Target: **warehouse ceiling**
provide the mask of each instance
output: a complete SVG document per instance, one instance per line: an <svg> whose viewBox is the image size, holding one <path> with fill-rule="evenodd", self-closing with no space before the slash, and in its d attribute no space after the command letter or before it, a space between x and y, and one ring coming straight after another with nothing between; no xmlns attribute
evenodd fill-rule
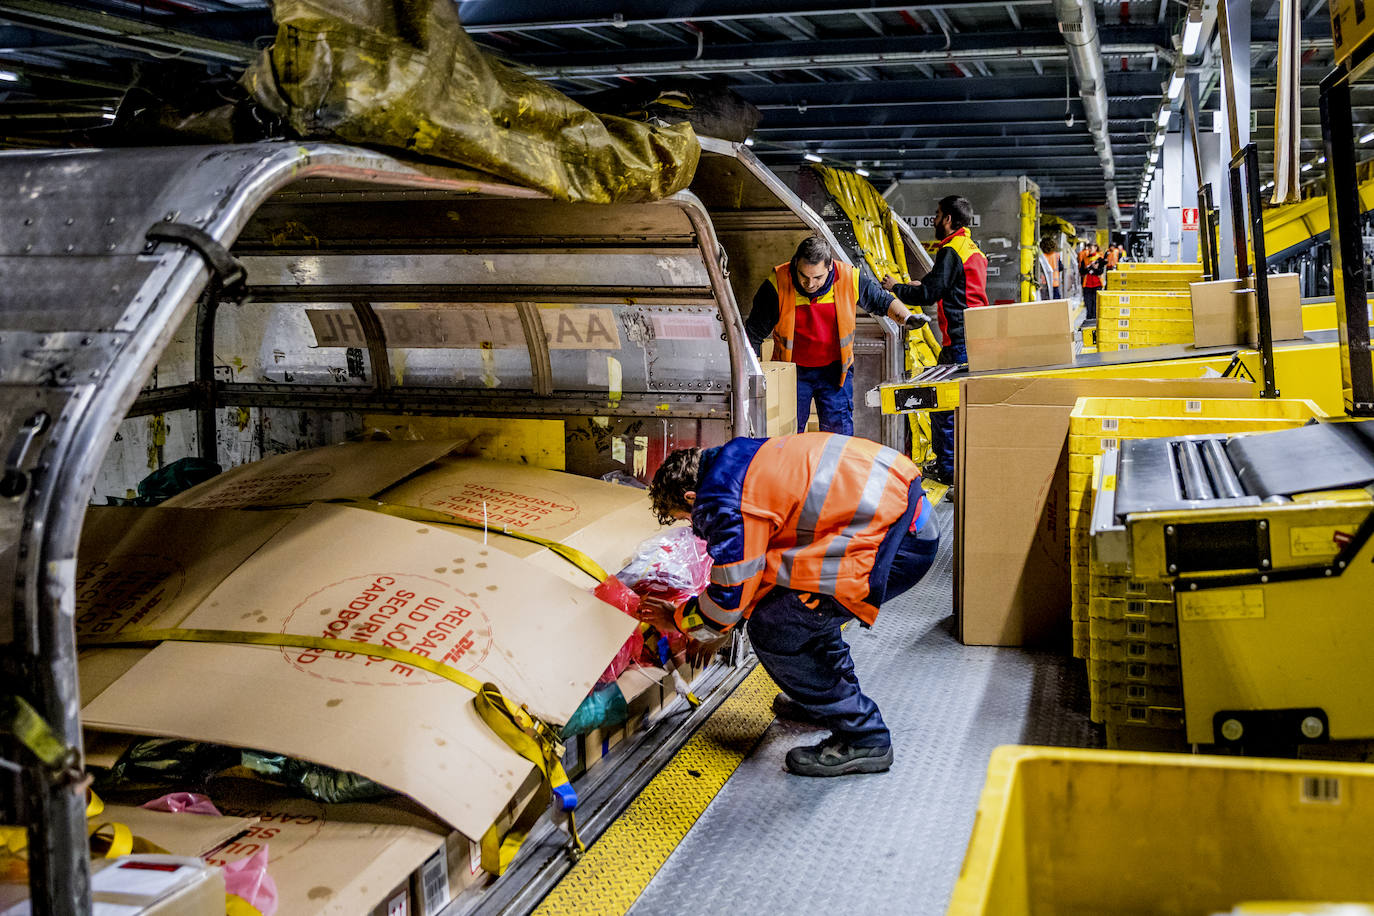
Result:
<svg viewBox="0 0 1374 916"><path fill-rule="evenodd" d="M763 117L752 138L757 155L774 166L796 166L807 152L833 165L865 168L880 188L893 178L1026 175L1040 184L1045 210L1088 220L1105 198L1103 175L1053 4L1049 0L862 2L839 0L591 0L560 4L530 0L460 0L460 18L477 41L499 57L581 99L615 88L715 83L726 85L760 109ZM73 5L46 0L6 0L0 7L0 143L11 147L100 143L134 80L145 86L199 84L211 76L232 78L275 34L267 0L95 0ZM1186 4L1178 0L1109 0L1096 4L1118 196L1127 217L1138 193ZM1252 5L1252 104L1263 159L1271 160L1278 0L1256 0ZM1326 0L1300 0L1303 19L1303 158L1318 156L1320 142L1315 88L1332 63ZM1218 107L1216 64L1209 54L1203 58L1199 86L1204 112ZM1360 124L1374 121L1367 93L1355 99Z"/></svg>

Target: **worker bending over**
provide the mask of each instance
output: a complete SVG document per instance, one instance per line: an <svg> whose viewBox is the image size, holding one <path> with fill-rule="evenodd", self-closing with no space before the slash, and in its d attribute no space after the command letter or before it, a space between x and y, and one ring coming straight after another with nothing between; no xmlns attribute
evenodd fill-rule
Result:
<svg viewBox="0 0 1374 916"><path fill-rule="evenodd" d="M827 776L886 771L893 760L891 737L875 702L862 692L840 626L855 616L866 627L875 621L881 603L910 589L931 567L940 540L916 465L897 451L865 439L826 433L804 433L767 439L737 438L718 448L678 450L667 456L648 489L651 503L661 522L690 518L694 532L706 541L714 563L706 592L673 612L676 628L701 643L716 641L742 620L762 666L785 693L774 698L773 709L780 717L826 725L833 734L817 745L792 748L785 757L788 771L805 776ZM666 614L671 609L651 604L650 614ZM668 625L660 616L651 618L656 625Z"/></svg>
<svg viewBox="0 0 1374 916"><path fill-rule="evenodd" d="M790 261L776 266L754 297L752 309L744 326L754 353L761 355L762 342L771 334L774 340L773 359L797 364L797 430L804 430L810 416L811 402L814 396L821 431L853 434L853 345L857 308L876 316L885 315L898 323L916 329L928 320L922 314L913 316L910 310L873 280L861 277L857 269L835 259L828 244L814 235L803 240Z"/></svg>
<svg viewBox="0 0 1374 916"><path fill-rule="evenodd" d="M935 232L941 243L930 272L922 279L908 284L897 283L890 277L884 277L883 285L904 303L917 309L936 304L942 349L937 360L940 364L957 365L967 363L964 313L967 308L986 306L988 301L986 293L987 259L971 238L968 229L972 221L972 207L964 197L948 196L938 202L935 218ZM931 413L931 435L935 461L924 469L925 476L940 483L952 485L954 481L954 411L940 411Z"/></svg>

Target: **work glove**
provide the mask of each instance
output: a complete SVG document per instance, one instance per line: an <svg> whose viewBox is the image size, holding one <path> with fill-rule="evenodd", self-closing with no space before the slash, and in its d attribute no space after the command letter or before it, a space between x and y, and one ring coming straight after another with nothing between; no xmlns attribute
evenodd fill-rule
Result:
<svg viewBox="0 0 1374 916"><path fill-rule="evenodd" d="M904 328L915 331L930 323L932 318L920 311L912 311L904 321Z"/></svg>

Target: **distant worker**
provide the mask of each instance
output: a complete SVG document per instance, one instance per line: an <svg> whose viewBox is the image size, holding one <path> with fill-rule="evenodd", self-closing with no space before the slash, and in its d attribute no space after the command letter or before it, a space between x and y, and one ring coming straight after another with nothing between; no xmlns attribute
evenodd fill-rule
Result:
<svg viewBox="0 0 1374 916"><path fill-rule="evenodd" d="M1124 254L1124 249L1116 243L1111 243L1105 254L1105 270L1109 271L1117 269L1117 267Z"/></svg>
<svg viewBox="0 0 1374 916"><path fill-rule="evenodd" d="M771 334L774 340L773 359L797 364L797 430L804 430L809 419L811 402L814 397L821 431L853 434L853 345L857 308L876 316L884 315L909 328L918 328L929 320L923 314L915 314L873 280L861 277L857 269L835 259L828 243L814 235L803 240L790 261L776 266L757 292L744 328L755 353L761 355L762 342Z"/></svg>
<svg viewBox="0 0 1374 916"><path fill-rule="evenodd" d="M1086 263L1082 269L1082 287L1085 310L1085 321L1095 321L1097 313L1096 308L1098 291L1103 287L1103 279L1107 262L1104 256L1097 252L1095 244L1093 245Z"/></svg>
<svg viewBox="0 0 1374 916"><path fill-rule="evenodd" d="M1041 250L1049 268L1047 279L1049 288L1049 298L1056 299L1061 298L1062 286L1062 276L1061 257L1054 239L1047 237L1043 237L1040 244Z"/></svg>
<svg viewBox="0 0 1374 916"><path fill-rule="evenodd" d="M678 609L650 599L640 617L660 627L674 626L699 644L714 644L742 619L762 666L784 692L774 697L773 710L779 717L826 726L833 734L817 745L792 748L785 757L788 771L810 777L887 771L893 760L891 735L874 700L862 692L841 626L853 617L866 627L875 623L880 605L912 588L929 570L939 545L939 530L915 465L899 452L866 439L821 433L804 433L767 439L736 438L718 448L676 450L667 456L648 487L651 504L661 523L690 518L694 533L706 540L714 564L707 590Z"/></svg>
<svg viewBox="0 0 1374 916"><path fill-rule="evenodd" d="M935 217L935 233L941 244L929 273L918 282L898 284L890 277L884 277L884 287L891 290L903 302L916 308L937 305L941 350L938 361L943 365L967 364L964 311L968 308L986 306L988 302L986 291L987 259L971 238L968 229L972 221L972 207L964 197L952 195L939 200ZM922 471L926 478L951 486L954 482L954 411L940 411L931 413L931 437L935 460Z"/></svg>

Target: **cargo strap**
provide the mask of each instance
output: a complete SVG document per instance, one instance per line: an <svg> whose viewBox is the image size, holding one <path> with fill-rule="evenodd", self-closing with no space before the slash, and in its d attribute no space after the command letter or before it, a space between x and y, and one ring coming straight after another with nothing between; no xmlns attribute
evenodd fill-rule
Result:
<svg viewBox="0 0 1374 916"><path fill-rule="evenodd" d="M455 516L438 511L386 503L375 500L352 498L321 500L326 504L343 505L372 511L421 523L481 530L532 543L546 548L562 557L593 578L599 583L608 578L608 573L586 553L557 541L531 534L491 526L482 522Z"/></svg>
<svg viewBox="0 0 1374 916"><path fill-rule="evenodd" d="M103 844L102 857L112 859L129 854L133 851L134 837L128 826L117 822L94 823L94 819L104 812L104 803L94 791L90 790L85 814L88 820L88 836L94 851ZM28 844L27 828L3 825L0 829L0 853L18 857L26 855Z"/></svg>
<svg viewBox="0 0 1374 916"><path fill-rule="evenodd" d="M53 777L80 773L76 769L79 755L75 748L69 747L57 734L37 710L21 696L11 695L0 701L0 730L11 734L41 762Z"/></svg>
<svg viewBox="0 0 1374 916"><path fill-rule="evenodd" d="M516 753L533 763L542 773L540 788L518 816L514 825L503 835L494 824L481 839L483 868L499 876L511 861L530 830L555 796L568 816L572 854L577 857L584 848L577 833L573 813L579 800L560 762L562 750L556 738L557 730L504 696L495 684L481 682L467 673L442 662L403 649L365 642L294 634L188 628L131 630L118 634L81 638L80 648L139 645L171 641L304 648L384 658L437 675L474 693L474 708L484 723Z"/></svg>
<svg viewBox="0 0 1374 916"><path fill-rule="evenodd" d="M234 258L225 247L202 229L185 223L169 222L157 222L146 231L145 238L149 243L170 242L186 246L199 253L219 285L221 296L232 299L241 296L247 277L246 270L240 261Z"/></svg>

